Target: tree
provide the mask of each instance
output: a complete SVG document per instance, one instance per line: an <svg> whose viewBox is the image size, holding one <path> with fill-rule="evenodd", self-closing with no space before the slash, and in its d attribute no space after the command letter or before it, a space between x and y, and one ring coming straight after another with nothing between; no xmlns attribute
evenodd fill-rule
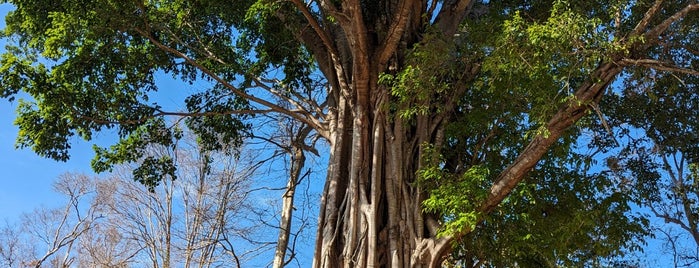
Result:
<svg viewBox="0 0 699 268"><path fill-rule="evenodd" d="M170 154L179 168L176 173L179 179L163 178L161 187L150 189L134 182L128 166L119 166L106 178L89 177L81 174L66 174L59 177L54 188L67 199L64 206L53 209L41 208L24 215L20 226L5 226L0 234L2 264L8 267L130 267L136 265L155 267L210 267L215 266L240 267L242 261L249 261L266 248L271 250L270 243L258 242L259 233L266 231L253 217L266 207L254 210L249 204L251 178L259 165L254 165L238 157L219 152L203 152L195 143L187 144L184 139L178 143L176 151L149 149L148 155Z"/></svg>
<svg viewBox="0 0 699 268"><path fill-rule="evenodd" d="M609 123L613 128L617 139L623 146L616 150L610 150L606 161L609 169L627 189L634 193L634 200L641 206L648 209L649 213L667 224L657 227L659 236L666 238L675 259L673 264L688 267L699 261L699 189L698 178L699 136L696 132L699 118L696 88L699 81L696 76L668 72L664 70L655 70L635 69L626 82L630 87L603 102L610 112ZM683 66L695 66L696 62L672 52L672 44L668 44L664 50L656 52L663 61L670 61ZM679 227L694 245L683 249L677 235L670 226ZM599 136L595 143L603 146L614 142L608 137ZM696 44L688 43L679 43L696 55Z"/></svg>
<svg viewBox="0 0 699 268"><path fill-rule="evenodd" d="M277 268L286 266L295 256L295 252L294 247L289 248L289 244L292 238L293 217L295 208L296 189L303 179L308 177L310 170L304 173L303 172L306 162L305 148L310 147L305 143L312 130L307 124L300 124L288 118L282 118L279 121L279 126L276 130L280 136L276 138L281 140L277 142L273 137L267 138L257 137L277 145L289 158L289 162L287 170L289 177L286 187L282 196L282 205L280 213L279 235L276 243L276 247L273 262L273 267ZM303 229L304 228L299 228L299 232Z"/></svg>
<svg viewBox="0 0 699 268"><path fill-rule="evenodd" d="M514 1L343 1L181 1L59 1L10 1L18 8L8 16L6 34L14 43L3 56L1 70L2 96L13 98L19 91L28 93L34 100L20 102L18 146L31 148L40 155L60 160L68 158L69 138L76 135L89 140L95 132L114 127L122 139L111 148L97 149L96 171L105 171L113 164L140 159L149 142L172 147L174 135L163 116L183 116L207 149L220 149L222 144L238 143L254 121L254 115L277 113L308 125L329 144L328 173L322 198L314 260L314 267L356 266L437 267L453 251L452 247L501 214L503 219L522 195L508 197L525 178L534 185L559 182L555 173L548 181L536 176L552 170L547 164L575 170L572 146L586 124L575 123L602 114L599 104L621 73L628 69L643 68L696 76L695 15L699 7L695 1ZM147 99L156 88L153 75L162 71L190 83L200 78L213 83L211 88L186 98L187 111L168 111ZM136 179L152 187L174 172L172 158L148 158ZM692 62L687 66L658 57L663 49ZM556 189L535 186L532 191ZM325 84L324 90L308 85ZM440 203L437 196L450 197ZM504 201L508 207L497 209Z"/></svg>
<svg viewBox="0 0 699 268"><path fill-rule="evenodd" d="M130 261L151 267L203 267L220 266L241 267L241 261L250 260L270 243L255 242L254 236L261 231L261 224L246 219L253 209L250 204L251 181L258 165L253 164L253 159L240 159L224 152L211 152L184 138L177 143L174 151L164 147L152 147L144 158L170 158L179 167L174 176L161 178L161 187L149 188L133 183L134 175L129 171L140 168L140 164L123 166L115 171L111 177L98 183L98 197L104 204L105 221L100 224L103 232L95 234L91 241L104 241L117 240L118 244L131 243L130 247L123 246L124 251L119 253L130 257ZM88 252L109 252L108 244L99 243L97 248L87 248ZM223 148L230 151L234 148Z"/></svg>
<svg viewBox="0 0 699 268"><path fill-rule="evenodd" d="M75 261L75 253L79 243L79 238L94 228L95 224L101 218L98 204L94 197L94 187L93 180L89 177L84 175L67 173L60 176L54 184L54 190L67 198L66 202L61 207L51 208L38 208L31 212L23 215L18 226L5 226L0 237L0 241L3 245L0 249L1 263L7 267L70 267Z"/></svg>

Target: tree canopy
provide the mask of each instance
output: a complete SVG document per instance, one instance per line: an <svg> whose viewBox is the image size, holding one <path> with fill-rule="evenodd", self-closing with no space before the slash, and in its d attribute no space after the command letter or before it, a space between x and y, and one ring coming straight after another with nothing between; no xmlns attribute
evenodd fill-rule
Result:
<svg viewBox="0 0 699 268"><path fill-rule="evenodd" d="M9 14L3 36L11 42L0 60L1 97L13 99L22 92L31 98L19 101L17 146L57 160L67 160L73 135L88 140L101 131L114 128L121 139L108 148L97 147L93 169L107 172L115 163L138 162L133 177L153 189L163 177L174 176L176 165L171 158L146 156L145 149L154 144L171 148L181 134L175 121L184 120L205 150L216 150L236 145L259 132L261 115L302 123L305 134L294 140L294 147L317 154L316 146L328 146L328 173L321 201L314 263L316 267L395 266L401 267L440 266L445 260L463 266L551 266L593 263L639 247L639 237L647 233L647 220L631 215L630 202L653 197L657 175L641 165L631 165L643 150L627 150L623 165L608 165L613 172L596 169L600 152L611 152L631 132L641 129L668 156L679 150L688 164L696 163L696 83L699 76L699 4L694 0L669 1L657 0L536 1L408 0L372 1L350 0L140 1L23 0L10 2L17 8ZM204 80L211 86L186 97L180 110L167 110L150 98L155 91L175 92L178 88L159 88L154 80L157 75L169 75L185 84ZM623 187L617 167L636 173L641 187Z"/></svg>

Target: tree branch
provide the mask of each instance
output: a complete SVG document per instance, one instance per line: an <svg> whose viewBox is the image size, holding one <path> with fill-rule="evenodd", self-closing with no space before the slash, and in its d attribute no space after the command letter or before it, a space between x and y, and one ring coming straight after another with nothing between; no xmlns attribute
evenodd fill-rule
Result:
<svg viewBox="0 0 699 268"><path fill-rule="evenodd" d="M337 53L334 44L331 40L326 31L322 27L311 13L307 6L299 0L291 0L297 7L301 12L316 34L317 36L322 42L330 53L337 55Z"/></svg>
<svg viewBox="0 0 699 268"><path fill-rule="evenodd" d="M679 67L673 65L668 63L657 60L651 59L637 59L637 60L625 58L618 62L616 62L622 66L636 66L645 67L662 71L674 72L679 73L687 74L697 76L699 76L699 71L691 69Z"/></svg>
<svg viewBox="0 0 699 268"><path fill-rule="evenodd" d="M322 125L318 123L318 119L307 113L298 114L302 111L291 111L275 104L258 97L256 97L241 90L231 84L227 81L193 59L178 50L163 44L155 38L147 31L142 30L138 28L134 28L135 31L150 41L159 48L166 52L170 53L184 60L188 63L230 90L235 94L241 97L269 108L275 112L287 115L298 120L310 125L320 133L325 133L327 130Z"/></svg>
<svg viewBox="0 0 699 268"><path fill-rule="evenodd" d="M697 4L692 4L688 5L684 8L666 19L662 22L647 32L643 35L647 43L646 46L648 47L658 42L658 36L663 33L669 28L671 24L683 18L689 13L694 11L699 10L699 3ZM653 40L652 42L649 40Z"/></svg>
<svg viewBox="0 0 699 268"><path fill-rule="evenodd" d="M280 84L280 81L275 79L266 79L258 77L249 77L255 82L257 86L267 91L283 100L288 102L295 106L296 109L304 114L311 114L311 112L306 110L307 109L295 100L281 94L271 86L266 85L263 81L275 84ZM185 42L168 28L164 28L174 39L179 44L197 53L203 54L208 58L223 65L228 65L228 63L206 48L199 38L195 36L201 49L198 49ZM313 104L316 103L310 98L299 97L293 90L288 90L289 92L297 97L302 101L313 107L317 111L322 110ZM318 112L318 117L322 117L322 112ZM310 119L315 119L316 117L311 116ZM333 48L327 48L330 50ZM320 122L318 122L319 126Z"/></svg>
<svg viewBox="0 0 699 268"><path fill-rule="evenodd" d="M457 0L455 1L450 1L454 3L449 4L444 2L436 18L434 23L441 32L447 37L451 37L457 32L459 24L460 24L470 8L473 5L474 1L470 0Z"/></svg>
<svg viewBox="0 0 699 268"><path fill-rule="evenodd" d="M650 22L651 18L655 15L660 8L661 5L664 0L656 0L651 8L648 9L639 23L636 25L631 33L633 35L638 35L647 27Z"/></svg>
<svg viewBox="0 0 699 268"><path fill-rule="evenodd" d="M399 3L399 11L395 13L387 35L376 52L378 56L378 65L385 66L391 56L394 52L405 31L407 23L410 19L411 7L408 0L401 0ZM379 69L379 70L383 70L381 66Z"/></svg>

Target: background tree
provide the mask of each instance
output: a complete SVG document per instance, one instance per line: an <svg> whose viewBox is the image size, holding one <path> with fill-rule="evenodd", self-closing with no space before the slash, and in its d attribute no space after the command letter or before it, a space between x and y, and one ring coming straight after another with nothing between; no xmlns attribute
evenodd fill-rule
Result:
<svg viewBox="0 0 699 268"><path fill-rule="evenodd" d="M75 262L80 237L91 230L101 218L100 206L94 198L94 180L86 175L67 173L59 177L54 184L54 190L66 198L66 202L61 207L51 208L42 207L22 215L19 225L15 226L6 226L3 230L0 240L3 245L0 253L3 259L2 264L8 267L71 267Z"/></svg>
<svg viewBox="0 0 699 268"><path fill-rule="evenodd" d="M699 106L698 97L696 93L697 77L692 75L672 73L664 69L650 70L640 68L631 71L626 82L629 87L608 99L604 104L610 112L609 124L614 127L616 140L623 144L617 150L609 149L609 144L614 142L610 136L598 136L595 143L604 146L607 156L606 161L609 171L615 175L620 185L632 192L637 203L648 210L651 215L665 224L655 227L660 229L658 235L662 238L667 238L668 245L676 257L675 264L679 266L693 266L699 259L699 218L697 214L699 210L699 172L697 168L699 152L699 137L697 133L699 116L696 111ZM697 43L665 43L663 49L656 52L662 62L669 62L681 66L697 66L696 58L682 56L679 52L685 50L697 56ZM684 247L670 226L678 227L691 244ZM680 27L679 31L689 31L693 37L699 37L695 30Z"/></svg>
<svg viewBox="0 0 699 268"><path fill-rule="evenodd" d="M163 148L150 148L143 160L168 154L178 166L176 182L171 178L163 178L159 187L150 188L134 183L130 166L119 166L105 178L94 178L78 174L65 174L58 179L54 188L67 199L65 206L54 209L41 208L22 216L21 225L5 227L0 238L3 245L0 251L3 260L2 264L8 267L130 267L138 266L155 267L202 267L223 266L238 267L244 262L255 262L264 263L269 260L255 260L265 251L270 252L274 243L264 241L262 233L270 231L269 227L257 221L257 215L271 207L259 206L255 209L248 204L252 199L251 179L259 166L254 158L240 158L221 152L206 152L194 142L188 145L184 139L177 144L175 152Z"/></svg>
<svg viewBox="0 0 699 268"><path fill-rule="evenodd" d="M64 161L68 156L69 138L76 135L89 140L95 132L115 127L121 139L114 147L97 149L96 171L106 171L114 164L139 160L141 167L135 170L135 179L153 187L176 172L172 157L144 157L148 143L172 148L176 135L161 117L182 115L208 151L241 142L241 131L247 129L251 115L277 113L305 123L328 142L330 155L319 220L314 262L316 267L413 266L439 266L456 243L504 218L526 225L532 221L509 214L527 193L509 196L522 181L535 184L534 190L547 191L556 187L538 187L548 182L566 184L548 173L552 164L566 172L577 169L572 146L585 124L574 125L588 114L603 114L598 104L623 70L645 68L697 76L695 66L664 60L658 52L669 45L674 54L695 61L693 34L699 5L694 1L507 1L344 1L185 1L59 1L10 1L18 8L8 16L5 34L14 42L3 56L0 77L4 97L12 98L20 91L28 93L34 100L20 102L18 145L33 149L40 155ZM207 79L213 87L186 98L186 111L167 111L148 98L157 88L152 74L166 72L187 82ZM596 209L619 208L619 214L625 212L623 197L595 196ZM304 83L327 82L325 92L307 91ZM612 246L593 251L601 255L614 253ZM573 192L586 192L583 185L575 185ZM636 225L621 233L634 235ZM568 198L570 208L583 209ZM555 197L547 202L557 205Z"/></svg>
<svg viewBox="0 0 699 268"><path fill-rule="evenodd" d="M140 250L134 257L141 264L156 267L170 267L174 265L188 267L205 267L221 265L240 266L242 261L249 261L257 255L262 248L268 247L269 243L259 244L258 234L262 225L255 222L249 197L251 180L257 170L251 159L238 159L231 154L210 152L193 142L189 143L184 139L179 141L174 151L164 148L152 148L143 159L160 158L170 158L179 166L174 177L160 178L161 186L149 189L137 184L133 184L134 176L130 171L141 167L140 163L133 167L122 168L109 179L101 182L98 187L99 198L105 201L107 220L101 226L107 230L115 230L125 241L135 241ZM102 240L110 239L108 232L100 235Z"/></svg>

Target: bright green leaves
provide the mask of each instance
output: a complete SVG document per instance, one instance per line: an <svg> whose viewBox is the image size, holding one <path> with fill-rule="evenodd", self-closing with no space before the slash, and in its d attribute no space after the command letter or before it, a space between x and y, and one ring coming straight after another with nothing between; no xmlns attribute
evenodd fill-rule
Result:
<svg viewBox="0 0 699 268"><path fill-rule="evenodd" d="M72 45L63 43L72 37L74 41L77 36L72 33L79 27L79 23L64 13L54 12L49 14L49 18L58 26L56 27L47 29L46 33L47 37L44 43L45 48L41 56L54 60L57 60L62 57L64 53L59 49Z"/></svg>
<svg viewBox="0 0 699 268"><path fill-rule="evenodd" d="M483 69L488 75L487 85L494 90L507 90L527 101L532 109L529 113L530 120L542 124L576 88L601 61L605 53L606 35L598 30L601 20L587 17L581 12L570 7L566 1L556 1L545 19L536 21L519 12L515 12L510 19L503 22L501 32L494 41L492 51L483 65Z"/></svg>
<svg viewBox="0 0 699 268"><path fill-rule="evenodd" d="M176 127L172 128L167 126L163 118L155 118L138 127L126 137L121 139L118 143L108 148L94 147L96 155L92 162L93 169L97 172L111 171L113 166L128 163L137 163L138 165L132 172L134 179L148 187L151 191L168 175L175 180L175 165L173 159L167 154L154 154L159 148L172 151L175 151L177 142L182 136L181 130Z"/></svg>
<svg viewBox="0 0 699 268"><path fill-rule="evenodd" d="M470 168L460 176L448 174L441 169L435 166L431 166L419 171L418 175L422 185L424 185L431 189L429 198L424 201L423 204L427 212L439 213L443 214L447 221L444 225L443 235L450 235L461 232L465 230L474 230L476 225L482 217L476 210L478 205L486 198L487 194L486 190L489 183L489 171L485 168L481 166L475 166Z"/></svg>
<svg viewBox="0 0 699 268"><path fill-rule="evenodd" d="M12 53L6 53L1 56L0 63L0 82L3 86L0 90L0 97L7 98L11 101L15 99L15 94L25 88L34 87L46 80L45 76L46 72L45 67L41 64L33 65L33 61L30 59L22 58ZM12 51L16 51L16 49L9 49Z"/></svg>
<svg viewBox="0 0 699 268"><path fill-rule="evenodd" d="M449 101L448 98L454 98L449 93L453 92L456 87L463 86L460 81L464 66L462 61L458 59L456 48L452 42L447 41L436 38L434 34L428 34L423 42L415 47L408 56L406 66L396 74L381 74L379 78L379 84L390 87L391 94L394 99L394 109L399 117L406 119L411 119L418 115L443 113L443 104Z"/></svg>

